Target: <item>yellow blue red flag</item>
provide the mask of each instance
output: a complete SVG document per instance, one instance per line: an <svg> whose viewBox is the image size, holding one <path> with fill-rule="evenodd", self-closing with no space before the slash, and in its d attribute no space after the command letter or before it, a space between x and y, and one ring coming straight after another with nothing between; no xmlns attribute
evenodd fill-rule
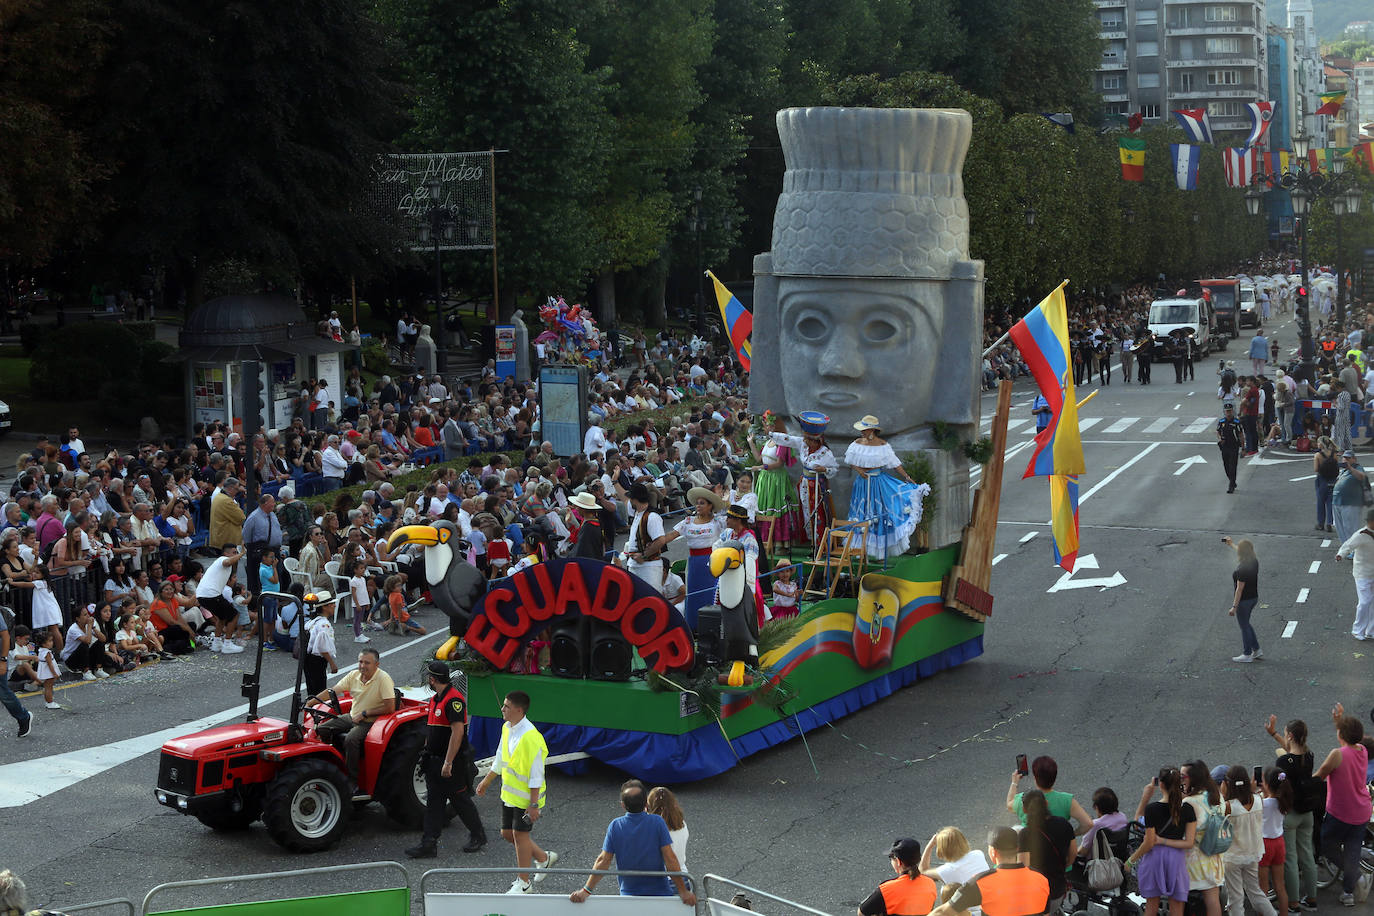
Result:
<svg viewBox="0 0 1374 916"><path fill-rule="evenodd" d="M1079 517L1078 513L1079 479L1077 475L1055 475L1050 477L1051 497L1051 531L1053 539L1055 563L1071 573L1074 569L1079 547Z"/></svg>
<svg viewBox="0 0 1374 916"><path fill-rule="evenodd" d="M1032 458L1023 477L1065 475L1079 475L1085 471L1068 335L1067 307L1064 295L1066 280L1010 330L1010 336L1020 352L1051 409L1051 420L1048 426L1036 435Z"/></svg>
<svg viewBox="0 0 1374 916"><path fill-rule="evenodd" d="M751 366L752 313L708 270L707 275L712 281L725 329L745 371L749 371Z"/></svg>

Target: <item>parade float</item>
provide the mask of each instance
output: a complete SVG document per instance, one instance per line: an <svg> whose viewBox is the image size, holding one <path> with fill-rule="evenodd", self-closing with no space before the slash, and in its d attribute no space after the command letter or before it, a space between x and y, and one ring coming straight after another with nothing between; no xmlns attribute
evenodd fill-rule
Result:
<svg viewBox="0 0 1374 916"><path fill-rule="evenodd" d="M829 482L834 512L818 548L772 558L774 564L796 562L805 586L797 616L759 626L743 576L739 543L721 543L709 556L719 580L715 603L697 613L695 627L656 590L618 566L589 559L549 559L490 586L454 550L457 532L443 522L396 531L391 544L424 543L427 584L451 621L450 638L436 654L467 670L472 741L479 754L492 754L501 729L500 702L509 691L524 691L553 757L580 753L650 781L681 782L716 776L749 756L841 718L982 653L984 629L993 607L990 579L1010 389L1002 391L993 425L992 458L971 501L968 459L948 441L970 442L979 432L983 265L968 258L968 213L960 179L972 123L963 111L848 109L782 110L777 120L788 167L775 218L772 250L755 259L750 413L792 418L816 409L830 416L837 455L867 414L882 415L884 437L904 457L919 455L939 504L937 517L925 519L923 545L903 555L869 557L859 535L842 534L853 478L844 468ZM547 333L574 342L586 326L556 299L543 310Z"/></svg>

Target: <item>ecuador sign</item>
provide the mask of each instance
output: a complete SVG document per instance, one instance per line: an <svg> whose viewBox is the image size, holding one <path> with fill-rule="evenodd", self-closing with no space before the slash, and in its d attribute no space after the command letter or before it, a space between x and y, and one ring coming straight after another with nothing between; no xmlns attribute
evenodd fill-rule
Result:
<svg viewBox="0 0 1374 916"><path fill-rule="evenodd" d="M647 665L661 673L690 668L694 659L694 638L682 615L648 584L620 568L597 560L574 558L544 562L512 575L490 590L474 610L464 637L467 643L500 670L506 668L524 644L555 622L584 617L618 627L627 642L634 646Z"/></svg>

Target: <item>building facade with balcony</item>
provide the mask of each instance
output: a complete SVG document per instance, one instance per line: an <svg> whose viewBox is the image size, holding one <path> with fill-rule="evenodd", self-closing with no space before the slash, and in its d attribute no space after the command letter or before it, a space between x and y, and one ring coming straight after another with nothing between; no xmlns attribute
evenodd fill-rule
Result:
<svg viewBox="0 0 1374 916"><path fill-rule="evenodd" d="M1107 114L1125 116L1139 111L1148 122L1168 118L1162 50L1161 20L1163 15L1163 0L1094 0L1100 35L1104 41L1103 57L1095 75L1095 83Z"/></svg>
<svg viewBox="0 0 1374 916"><path fill-rule="evenodd" d="M1374 60L1357 61L1353 65L1353 79L1358 95L1358 114L1356 119L1360 127L1360 139L1367 139L1374 130Z"/></svg>
<svg viewBox="0 0 1374 916"><path fill-rule="evenodd" d="M1215 0L1166 0L1165 9L1168 103L1170 108L1207 108L1214 133L1248 131L1250 122L1245 103L1268 98L1267 27L1263 2L1219 2Z"/></svg>
<svg viewBox="0 0 1374 916"><path fill-rule="evenodd" d="M1294 85L1294 107L1292 135L1301 127L1313 147L1324 147L1328 145L1326 117L1313 115L1320 104L1320 95L1325 89L1324 67L1318 41L1312 0L1287 0L1287 26L1292 35L1295 64L1293 79Z"/></svg>

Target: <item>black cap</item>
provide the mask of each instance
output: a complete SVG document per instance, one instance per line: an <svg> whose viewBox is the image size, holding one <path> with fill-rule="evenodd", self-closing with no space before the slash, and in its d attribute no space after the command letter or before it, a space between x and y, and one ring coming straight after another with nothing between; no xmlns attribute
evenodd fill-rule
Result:
<svg viewBox="0 0 1374 916"><path fill-rule="evenodd" d="M1224 410L1230 410L1234 409L1234 405L1230 402L1226 402L1223 406Z"/></svg>
<svg viewBox="0 0 1374 916"><path fill-rule="evenodd" d="M919 842L913 838L905 837L894 840L888 854L888 858L897 858L903 865L912 866L920 861L921 848Z"/></svg>
<svg viewBox="0 0 1374 916"><path fill-rule="evenodd" d="M438 678L445 681L449 680L451 676L451 671L448 665L436 659L429 662L426 667L427 674L432 677Z"/></svg>

